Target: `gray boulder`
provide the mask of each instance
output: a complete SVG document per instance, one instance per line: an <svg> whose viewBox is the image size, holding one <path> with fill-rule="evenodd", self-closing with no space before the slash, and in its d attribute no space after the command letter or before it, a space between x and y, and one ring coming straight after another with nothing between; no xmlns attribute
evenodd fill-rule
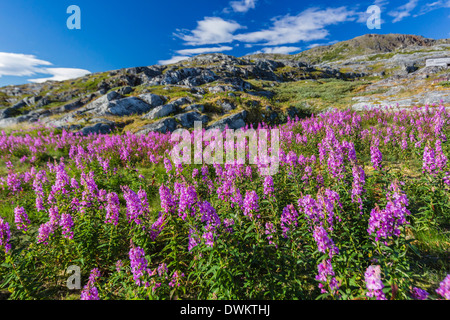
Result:
<svg viewBox="0 0 450 320"><path fill-rule="evenodd" d="M138 96L138 98L142 100L148 104L153 108L164 104L167 99L166 97L150 93L146 93Z"/></svg>
<svg viewBox="0 0 450 320"><path fill-rule="evenodd" d="M180 108L172 104L173 103L167 103L169 104L159 106L155 108L141 118L145 119L149 119L154 120L152 119L162 118L174 113L178 112Z"/></svg>
<svg viewBox="0 0 450 320"><path fill-rule="evenodd" d="M148 104L140 99L135 97L129 97L121 99L112 101L108 103L102 108L103 112L97 112L98 115L107 115L109 114L118 116L122 116L136 114L141 114L149 111L152 107Z"/></svg>
<svg viewBox="0 0 450 320"><path fill-rule="evenodd" d="M165 118L167 119L162 119L155 122L154 123L143 126L137 133L139 135L144 134L144 135L149 133L150 132L157 132L164 133L171 132L175 131L175 130L177 126L177 122L172 118Z"/></svg>
<svg viewBox="0 0 450 320"><path fill-rule="evenodd" d="M10 107L0 110L0 119L4 119L9 118L16 116L21 113L16 109L11 107Z"/></svg>
<svg viewBox="0 0 450 320"><path fill-rule="evenodd" d="M112 91L108 93L89 103L82 109L87 110L88 110L101 108L106 105L107 106L109 102L121 98L121 96L117 91Z"/></svg>
<svg viewBox="0 0 450 320"><path fill-rule="evenodd" d="M83 135L96 134L106 134L110 132L113 128L113 127L114 126L109 123L99 122L94 125L85 127L80 131Z"/></svg>
<svg viewBox="0 0 450 320"><path fill-rule="evenodd" d="M197 104L193 104L189 106L188 105L185 109L184 107L184 111L193 111L204 112L205 107L203 106L205 105Z"/></svg>
<svg viewBox="0 0 450 320"><path fill-rule="evenodd" d="M123 86L125 87L122 87L118 89L117 90L117 91L119 94L124 95L131 93L133 91L132 87L128 86Z"/></svg>
<svg viewBox="0 0 450 320"><path fill-rule="evenodd" d="M187 97L182 97L170 102L170 103L178 107L180 107L184 105L189 104L193 102L192 99L191 99Z"/></svg>
<svg viewBox="0 0 450 320"><path fill-rule="evenodd" d="M227 125L229 129L238 129L246 126L245 120L247 116L248 112L244 110L240 112L226 117L219 120L211 124L207 129L213 128L217 128L221 130L224 130Z"/></svg>
<svg viewBox="0 0 450 320"><path fill-rule="evenodd" d="M189 112L177 115L174 118L178 120L183 127L188 128L193 128L194 126L194 122L196 121L200 121L204 124L206 124L209 120L208 116L204 115L202 115L199 113L195 111L190 111L192 112Z"/></svg>
<svg viewBox="0 0 450 320"><path fill-rule="evenodd" d="M217 105L221 106L224 112L227 113L237 108L236 107L234 104L227 101L221 101L217 103L219 104Z"/></svg>

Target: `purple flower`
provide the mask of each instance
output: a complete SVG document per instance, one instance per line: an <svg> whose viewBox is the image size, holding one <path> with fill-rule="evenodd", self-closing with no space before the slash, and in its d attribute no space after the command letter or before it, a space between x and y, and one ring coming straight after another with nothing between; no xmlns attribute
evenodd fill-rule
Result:
<svg viewBox="0 0 450 320"><path fill-rule="evenodd" d="M423 158L423 164L422 169L423 167L423 173L428 172L426 173L433 174L434 174L436 169L435 160L435 152L433 148L431 148L427 145L424 149Z"/></svg>
<svg viewBox="0 0 450 320"><path fill-rule="evenodd" d="M244 200L243 207L244 215L245 215L251 218L253 217L252 212L258 212L259 210L259 206L258 202L259 198L256 192L254 191L247 191Z"/></svg>
<svg viewBox="0 0 450 320"><path fill-rule="evenodd" d="M196 190L194 186L189 186L185 187L184 185L178 184L179 196L178 215L184 220L186 217L187 213L189 213L193 216L195 214L195 210L196 204L198 200L197 198L197 194Z"/></svg>
<svg viewBox="0 0 450 320"><path fill-rule="evenodd" d="M24 208L22 207L17 207L14 209L15 217L15 221L18 230L22 230L27 231L28 227L27 225L31 224L30 223L30 221L26 212Z"/></svg>
<svg viewBox="0 0 450 320"><path fill-rule="evenodd" d="M62 226L62 232L64 236L65 237L69 239L73 239L73 233L72 228L74 225L72 218L70 214L63 213L61 216L60 223L61 228Z"/></svg>
<svg viewBox="0 0 450 320"><path fill-rule="evenodd" d="M198 235L196 230L192 229L190 229L188 239L189 240L188 245L188 251L190 251L199 244Z"/></svg>
<svg viewBox="0 0 450 320"><path fill-rule="evenodd" d="M96 287L95 288L95 284L97 280L100 276L100 272L99 272L98 268L95 268L91 270L91 274L90 274L88 283L87 284L83 289L81 293L81 300L99 300L98 291Z"/></svg>
<svg viewBox="0 0 450 320"><path fill-rule="evenodd" d="M174 198L171 193L169 188L165 186L162 184L159 189L160 198L161 202L161 207L165 213L167 213L174 212L174 209L176 204Z"/></svg>
<svg viewBox="0 0 450 320"><path fill-rule="evenodd" d="M393 182L390 187L392 192L388 193L387 196L388 202L385 209L381 209L377 206L371 211L371 215L369 219L369 224L368 233L375 236L375 241L378 241L383 238L387 240L388 237L399 236L401 232L400 227L405 224L408 224L405 217L406 215L410 215L410 211L406 208L408 204L408 200L406 196L399 187L397 183Z"/></svg>
<svg viewBox="0 0 450 320"><path fill-rule="evenodd" d="M202 237L205 241L205 244L210 247L213 247L214 243L214 234L209 227L205 233L203 233Z"/></svg>
<svg viewBox="0 0 450 320"><path fill-rule="evenodd" d="M0 217L0 246L4 247L6 252L7 252L11 249L11 245L8 243L10 240L10 228L8 222L4 221L3 218Z"/></svg>
<svg viewBox="0 0 450 320"><path fill-rule="evenodd" d="M375 296L377 300L386 300L386 298L382 290L384 286L381 280L381 267L378 265L374 266L370 265L367 269L365 273L365 279L366 287L368 291L366 294L369 297L373 297Z"/></svg>
<svg viewBox="0 0 450 320"><path fill-rule="evenodd" d="M271 177L270 175L265 177L263 185L264 189L264 195L269 196L271 196L272 195L274 191L274 187L272 175Z"/></svg>
<svg viewBox="0 0 450 320"><path fill-rule="evenodd" d="M268 236L266 237L269 241L269 244L274 244L276 248L278 246L272 241L273 237L273 236L276 232L276 229L273 223L271 222L266 222L265 225L265 234Z"/></svg>
<svg viewBox="0 0 450 320"><path fill-rule="evenodd" d="M441 282L439 288L435 291L447 300L450 300L450 274L448 274L445 279Z"/></svg>
<svg viewBox="0 0 450 320"><path fill-rule="evenodd" d="M415 287L414 287L411 292L413 299L418 300L426 300L429 295L430 294L426 291L422 289Z"/></svg>
<svg viewBox="0 0 450 320"><path fill-rule="evenodd" d="M141 224L141 219L140 221L139 216L143 214L143 209L142 205L141 200L137 194L127 186L126 186L121 189L124 191L124 197L126 201L126 215L129 223L131 223L131 221L135 221L136 224Z"/></svg>
<svg viewBox="0 0 450 320"><path fill-rule="evenodd" d="M107 195L106 218L105 223L112 223L117 226L119 220L119 216L120 204L118 195L114 192L112 192L107 194Z"/></svg>
<svg viewBox="0 0 450 320"><path fill-rule="evenodd" d="M353 181L351 197L353 203L358 201L360 209L360 213L362 214L362 208L363 210L361 195L365 191L363 187L364 187L365 181L365 173L363 168L359 166L354 166L352 170L353 177Z"/></svg>
<svg viewBox="0 0 450 320"><path fill-rule="evenodd" d="M298 212L297 212L292 204L288 204L285 208L284 207L281 216L281 224L282 234L284 238L287 238L287 233L294 228L297 224Z"/></svg>
<svg viewBox="0 0 450 320"><path fill-rule="evenodd" d="M162 231L165 225L167 214L163 213L160 213L158 218L152 225L149 231L150 237L153 241L155 240Z"/></svg>
<svg viewBox="0 0 450 320"><path fill-rule="evenodd" d="M372 165L373 163L373 168L377 170L381 170L382 154L380 150L378 149L378 145L376 144L372 144L370 148L371 159Z"/></svg>
<svg viewBox="0 0 450 320"><path fill-rule="evenodd" d="M169 159L165 158L164 159L164 164L166 171L166 173L170 173L168 172L172 171L172 165Z"/></svg>
<svg viewBox="0 0 450 320"><path fill-rule="evenodd" d="M139 247L135 247L133 244L129 252L129 256L131 268L131 271L136 284L140 286L141 282L140 278L144 275L144 271L148 271L147 266L148 262L145 258L145 253L143 249Z"/></svg>
<svg viewBox="0 0 450 320"><path fill-rule="evenodd" d="M172 279L169 283L169 286L172 287L179 286L181 285L180 281L183 276L184 278L184 274L182 272L181 274L177 271L175 271L172 277Z"/></svg>
<svg viewBox="0 0 450 320"><path fill-rule="evenodd" d="M328 283L329 288L331 289L332 293L336 292L339 288L339 285L335 277L334 278L335 273L332 266L330 258L326 260L323 260L318 266L318 274L315 279L322 282L317 286L321 289L321 293L327 293L328 291L324 289L324 284L322 283Z"/></svg>
<svg viewBox="0 0 450 320"><path fill-rule="evenodd" d="M332 240L328 235L328 234L325 229L321 226L316 226L314 229L313 236L318 246L318 251L323 253L327 253L328 252L330 259L334 256L334 255L339 254L339 250Z"/></svg>

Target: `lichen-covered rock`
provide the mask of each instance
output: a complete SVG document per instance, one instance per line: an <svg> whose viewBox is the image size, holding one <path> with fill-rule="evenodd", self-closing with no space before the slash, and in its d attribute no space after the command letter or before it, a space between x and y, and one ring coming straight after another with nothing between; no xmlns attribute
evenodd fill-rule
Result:
<svg viewBox="0 0 450 320"><path fill-rule="evenodd" d="M137 132L138 135L146 134L152 131L163 133L172 132L176 130L177 126L177 121L172 118L165 118L144 126L140 128Z"/></svg>

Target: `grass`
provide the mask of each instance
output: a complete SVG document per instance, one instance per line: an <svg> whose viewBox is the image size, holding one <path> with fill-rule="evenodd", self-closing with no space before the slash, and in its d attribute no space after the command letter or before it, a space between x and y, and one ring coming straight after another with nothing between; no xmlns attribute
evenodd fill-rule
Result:
<svg viewBox="0 0 450 320"><path fill-rule="evenodd" d="M342 108L348 106L351 102L351 98L355 96L360 95L360 91L366 86L371 83L360 81L350 81L331 79L325 79L327 80L315 81L308 80L289 83L283 83L275 87L273 90L276 94L273 99L274 104L279 104L283 106L290 105L297 107L300 106L304 106L305 102L320 109L331 105L338 108Z"/></svg>

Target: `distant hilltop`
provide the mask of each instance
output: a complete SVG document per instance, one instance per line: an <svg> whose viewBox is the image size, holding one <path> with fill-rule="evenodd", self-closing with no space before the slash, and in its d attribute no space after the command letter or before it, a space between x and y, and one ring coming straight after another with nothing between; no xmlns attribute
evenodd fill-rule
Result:
<svg viewBox="0 0 450 320"><path fill-rule="evenodd" d="M435 40L413 35L389 34L385 35L369 34L331 45L316 47L294 55L274 54L254 54L241 57L235 57L221 53L202 54L170 65L140 66L90 74L76 79L0 87L0 128L14 127L19 128L37 123L63 130L79 131L84 134L122 130L145 134L150 131L171 132L179 128L192 128L195 121L201 121L206 128L238 128L261 122L276 124L285 122L287 118L325 111L331 108L351 107L356 111L381 105L404 108L435 103L450 104L449 66L450 52L450 39Z"/></svg>

